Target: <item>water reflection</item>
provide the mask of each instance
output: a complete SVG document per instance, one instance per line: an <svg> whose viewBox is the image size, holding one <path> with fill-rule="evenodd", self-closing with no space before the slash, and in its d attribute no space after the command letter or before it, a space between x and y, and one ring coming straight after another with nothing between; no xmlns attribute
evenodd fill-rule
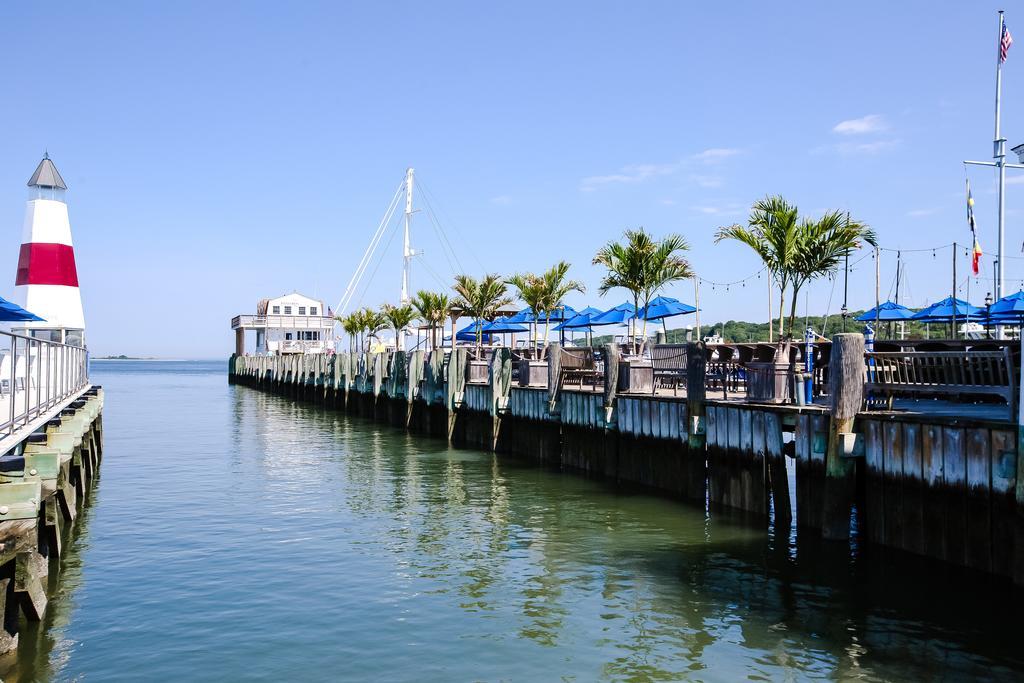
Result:
<svg viewBox="0 0 1024 683"><path fill-rule="evenodd" d="M374 533L357 541L365 553L388 552L408 576L410 588L441 596L468 614L488 614L502 625L459 636L500 641L514 636L546 648L566 648L574 659L599 661L601 676L619 679L670 679L706 671L714 678L804 676L867 680L942 672L1009 674L1023 663L1011 643L1001 641L992 618L1010 623L997 598L980 610L976 600L948 600L941 583L914 574L926 566L901 556L850 558L846 550L802 539L798 548L788 530L779 538L726 513L707 517L702 511L668 501L617 492L604 485L472 451L453 450L443 443L241 389L234 400L256 408L240 410L247 423L265 423L265 433L279 436L300 429L343 434L337 465L343 472L339 494L344 513L364 518ZM943 595L941 610L926 606L934 595Z"/></svg>

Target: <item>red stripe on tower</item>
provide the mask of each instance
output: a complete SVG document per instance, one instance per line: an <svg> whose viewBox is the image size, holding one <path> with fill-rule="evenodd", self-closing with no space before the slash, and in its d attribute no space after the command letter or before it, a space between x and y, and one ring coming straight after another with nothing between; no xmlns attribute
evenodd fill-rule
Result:
<svg viewBox="0 0 1024 683"><path fill-rule="evenodd" d="M15 285L59 285L79 287L73 247L69 245L56 243L29 243L21 245Z"/></svg>

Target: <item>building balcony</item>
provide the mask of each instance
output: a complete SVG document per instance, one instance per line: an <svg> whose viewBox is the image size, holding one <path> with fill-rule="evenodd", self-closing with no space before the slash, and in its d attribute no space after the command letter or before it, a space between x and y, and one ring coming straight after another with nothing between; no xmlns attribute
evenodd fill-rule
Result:
<svg viewBox="0 0 1024 683"><path fill-rule="evenodd" d="M237 315L231 319L231 326L232 330L245 329L276 329L319 330L332 329L335 322L334 318L327 316L276 315L259 316L255 315Z"/></svg>

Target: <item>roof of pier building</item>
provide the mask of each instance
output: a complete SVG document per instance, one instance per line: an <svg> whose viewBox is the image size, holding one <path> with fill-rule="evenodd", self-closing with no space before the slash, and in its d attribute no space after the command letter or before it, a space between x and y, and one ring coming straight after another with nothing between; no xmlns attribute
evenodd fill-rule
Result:
<svg viewBox="0 0 1024 683"><path fill-rule="evenodd" d="M327 316L327 310L322 301L296 292L273 298L260 300L257 305L257 313L260 315L273 314L273 307L294 306L292 313L299 307L303 307L307 309L310 307L317 307L317 314L323 316Z"/></svg>
<svg viewBox="0 0 1024 683"><path fill-rule="evenodd" d="M44 153L44 157L39 163L27 184L31 187L54 188L66 191L67 187L62 177L49 157L48 153Z"/></svg>

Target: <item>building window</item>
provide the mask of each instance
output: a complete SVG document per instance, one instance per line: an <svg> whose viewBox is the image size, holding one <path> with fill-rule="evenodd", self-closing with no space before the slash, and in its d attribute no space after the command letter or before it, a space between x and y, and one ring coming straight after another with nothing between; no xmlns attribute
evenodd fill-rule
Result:
<svg viewBox="0 0 1024 683"><path fill-rule="evenodd" d="M275 314L280 314L280 306L273 306L272 309L272 313Z"/></svg>
<svg viewBox="0 0 1024 683"><path fill-rule="evenodd" d="M306 307L302 306L298 307L298 315L306 315Z"/></svg>
<svg viewBox="0 0 1024 683"><path fill-rule="evenodd" d="M309 313L312 317L317 315L317 307L310 307L309 312Z"/></svg>
<svg viewBox="0 0 1024 683"><path fill-rule="evenodd" d="M284 307L284 314L289 315L292 313L292 307L287 305L285 306Z"/></svg>

